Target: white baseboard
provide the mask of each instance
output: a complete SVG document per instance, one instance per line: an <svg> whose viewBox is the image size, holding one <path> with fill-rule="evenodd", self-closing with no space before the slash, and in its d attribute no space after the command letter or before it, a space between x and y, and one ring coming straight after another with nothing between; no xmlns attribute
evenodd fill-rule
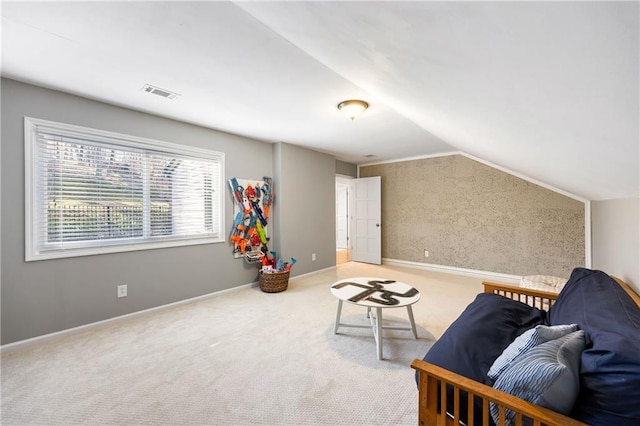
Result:
<svg viewBox="0 0 640 426"><path fill-rule="evenodd" d="M226 293L249 287L255 287L259 285L258 281L243 285L214 292L199 296L131 313L99 321L35 337L7 344L0 346L0 353L5 354L17 350L61 339L65 337L84 332L98 330L115 324L130 319L159 312L179 306L211 298Z"/></svg>
<svg viewBox="0 0 640 426"><path fill-rule="evenodd" d="M217 296L226 293L249 287L259 287L259 282L254 282L244 285L214 292L199 296L135 312L71 328L15 342L0 346L0 353L6 354L16 350L25 348L41 344L84 332L98 330L115 324L130 319L159 312L182 305L191 303ZM323 269L291 277L290 281L336 268L336 265Z"/></svg>
<svg viewBox="0 0 640 426"><path fill-rule="evenodd" d="M441 265L399 260L383 258L383 264L401 266L437 272L449 273L473 277L485 280L497 281L502 283L511 284L519 284L521 280L521 276L500 273L485 271L461 268Z"/></svg>
<svg viewBox="0 0 640 426"><path fill-rule="evenodd" d="M327 271L336 269L336 265L314 271L299 275L294 276L290 276L290 281L300 279L298 278L306 277L312 275L313 275Z"/></svg>

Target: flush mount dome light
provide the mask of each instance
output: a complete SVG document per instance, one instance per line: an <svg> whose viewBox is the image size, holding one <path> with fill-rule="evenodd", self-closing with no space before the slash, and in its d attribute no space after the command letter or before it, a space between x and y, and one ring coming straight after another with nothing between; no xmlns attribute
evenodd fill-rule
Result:
<svg viewBox="0 0 640 426"><path fill-rule="evenodd" d="M352 121L365 111L368 107L368 103L364 101L360 100L347 100L338 104L337 108L350 118Z"/></svg>

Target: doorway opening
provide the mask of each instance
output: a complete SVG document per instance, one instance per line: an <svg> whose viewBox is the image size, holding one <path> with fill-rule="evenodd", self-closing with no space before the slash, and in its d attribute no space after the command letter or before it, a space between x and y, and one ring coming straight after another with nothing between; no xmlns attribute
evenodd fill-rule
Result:
<svg viewBox="0 0 640 426"><path fill-rule="evenodd" d="M336 264L346 263L350 261L349 239L349 196L350 178L340 176L336 176L336 234Z"/></svg>

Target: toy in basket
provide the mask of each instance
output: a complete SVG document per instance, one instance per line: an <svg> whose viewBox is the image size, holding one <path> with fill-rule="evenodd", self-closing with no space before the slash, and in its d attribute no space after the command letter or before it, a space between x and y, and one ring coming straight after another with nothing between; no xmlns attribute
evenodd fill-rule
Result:
<svg viewBox="0 0 640 426"><path fill-rule="evenodd" d="M275 252L271 252L274 256L270 259L268 255L264 256L262 260L262 267L259 273L259 282L260 288L263 292L272 293L280 292L287 289L291 268L296 262L296 258L291 258L291 263L283 262L281 258L276 261L277 257Z"/></svg>

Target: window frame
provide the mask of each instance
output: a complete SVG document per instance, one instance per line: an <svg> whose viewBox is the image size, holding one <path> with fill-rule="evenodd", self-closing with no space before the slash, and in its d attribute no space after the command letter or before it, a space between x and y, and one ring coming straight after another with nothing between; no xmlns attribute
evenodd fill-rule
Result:
<svg viewBox="0 0 640 426"><path fill-rule="evenodd" d="M107 131L24 116L25 160L25 262L33 261L104 254L173 247L219 243L225 242L225 203L224 190L226 186L225 175L225 153L217 151ZM124 149L139 151L160 153L166 155L174 154L179 156L217 161L219 170L218 193L214 193L213 207L219 220L217 235L204 237L173 237L159 241L144 239L134 242L130 239L123 241L94 240L68 244L77 247L53 251L42 251L39 243L41 234L47 230L41 230L39 210L41 195L36 187L39 169L38 158L38 129L48 129L62 135L85 138L93 141L119 145Z"/></svg>

